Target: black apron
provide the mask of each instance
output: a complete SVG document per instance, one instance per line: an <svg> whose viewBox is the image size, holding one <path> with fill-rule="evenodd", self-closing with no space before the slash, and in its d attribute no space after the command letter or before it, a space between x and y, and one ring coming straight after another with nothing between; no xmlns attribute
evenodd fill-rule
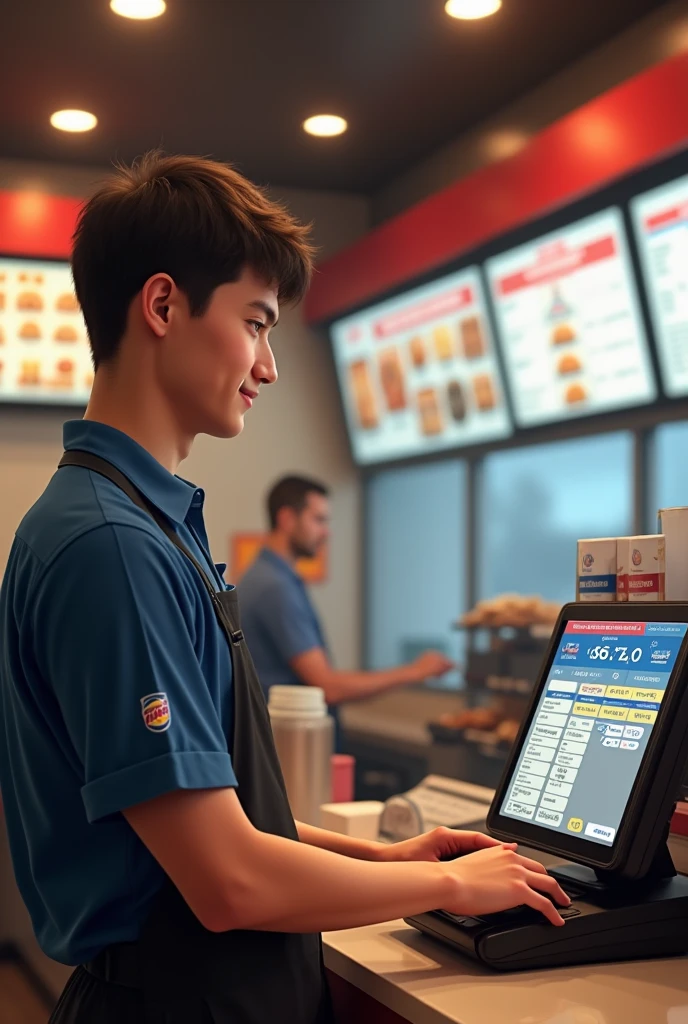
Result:
<svg viewBox="0 0 688 1024"><path fill-rule="evenodd" d="M279 1024L328 1024L332 1014L324 974L320 935L249 931L210 932L201 925L170 880L166 879L137 941L108 948L91 963L74 971L49 1024ZM264 696L241 630L236 590L218 592L204 569L187 549L163 516L113 465L87 452L68 451L59 466L79 466L97 472L115 483L131 500L151 516L173 544L191 561L207 589L219 624L229 643L233 668L234 724L232 763L238 782L237 794L244 811L256 829L298 842L298 834L290 809L276 751Z"/></svg>

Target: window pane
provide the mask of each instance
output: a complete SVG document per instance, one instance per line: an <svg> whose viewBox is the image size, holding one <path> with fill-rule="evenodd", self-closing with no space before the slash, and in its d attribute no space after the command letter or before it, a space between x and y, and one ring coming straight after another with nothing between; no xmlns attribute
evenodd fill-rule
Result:
<svg viewBox="0 0 688 1024"><path fill-rule="evenodd" d="M633 443L631 433L624 432L571 440L495 453L486 458L479 492L478 521L478 587L481 598L508 592L538 594L548 600L564 602L575 598L576 543L579 538L626 535L633 531Z"/></svg>
<svg viewBox="0 0 688 1024"><path fill-rule="evenodd" d="M654 485L649 516L648 528L653 532L657 527L655 513L657 509L680 506L688 506L688 421L662 425L657 429L655 435L654 462Z"/></svg>
<svg viewBox="0 0 688 1024"><path fill-rule="evenodd" d="M388 667L408 660L429 645L438 646L453 658L459 658L462 650L460 635L450 627L465 610L465 506L466 472L463 462L453 461L381 472L369 481L367 488L368 565L367 570L368 604L368 661L371 668ZM457 676L445 678L448 683L456 683Z"/></svg>

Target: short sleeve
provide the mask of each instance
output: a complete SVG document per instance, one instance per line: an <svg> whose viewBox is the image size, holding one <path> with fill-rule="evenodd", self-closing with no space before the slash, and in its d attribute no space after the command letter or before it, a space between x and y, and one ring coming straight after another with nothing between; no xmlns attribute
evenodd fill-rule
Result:
<svg viewBox="0 0 688 1024"><path fill-rule="evenodd" d="M265 630L271 638L280 656L287 662L297 656L315 648L322 647L322 639L319 633L314 615L309 605L306 593L296 586L275 585L266 590L261 605L261 614Z"/></svg>
<svg viewBox="0 0 688 1024"><path fill-rule="evenodd" d="M236 780L220 719L201 667L196 648L198 617L204 613L199 592L180 573L167 546L151 532L135 527L106 524L74 540L52 563L36 590L32 628L36 661L53 699L57 700L83 779L82 795L88 820L94 821L173 790L236 786Z"/></svg>

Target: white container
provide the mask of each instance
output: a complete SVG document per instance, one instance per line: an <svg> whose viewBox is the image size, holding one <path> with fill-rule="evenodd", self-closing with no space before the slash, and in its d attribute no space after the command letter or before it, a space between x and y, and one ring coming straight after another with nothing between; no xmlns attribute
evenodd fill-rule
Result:
<svg viewBox="0 0 688 1024"><path fill-rule="evenodd" d="M322 689L305 685L298 686L274 686L270 688L268 706L274 739L284 778L292 814L296 820L320 826L320 806L331 801L331 761L334 744L334 722L329 714Z"/></svg>
<svg viewBox="0 0 688 1024"><path fill-rule="evenodd" d="M658 510L658 531L665 535L666 555L666 568L665 597L667 601L688 600L688 507L676 507Z"/></svg>
<svg viewBox="0 0 688 1024"><path fill-rule="evenodd" d="M618 539L618 557L619 571L625 578L623 585L629 602L660 601L665 600L665 537L661 534L655 535L642 535Z"/></svg>
<svg viewBox="0 0 688 1024"><path fill-rule="evenodd" d="M617 578L617 538L579 539L577 553L577 583L576 590L577 600L581 602L616 602Z"/></svg>
<svg viewBox="0 0 688 1024"><path fill-rule="evenodd" d="M361 839L374 841L378 839L380 818L384 804L378 801L361 801L357 802L324 804L321 808L320 823L321 827L337 833Z"/></svg>
<svg viewBox="0 0 688 1024"><path fill-rule="evenodd" d="M617 602L628 602L628 566L629 554L628 537L619 537L617 540L617 565L616 598Z"/></svg>

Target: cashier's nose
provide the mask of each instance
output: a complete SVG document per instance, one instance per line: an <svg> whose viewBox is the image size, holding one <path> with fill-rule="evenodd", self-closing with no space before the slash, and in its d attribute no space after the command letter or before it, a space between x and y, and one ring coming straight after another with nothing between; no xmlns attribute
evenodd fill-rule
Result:
<svg viewBox="0 0 688 1024"><path fill-rule="evenodd" d="M271 384L276 382L278 378L277 370L273 352L267 340L263 340L258 349L256 355L256 361L253 368L253 376L262 384Z"/></svg>

